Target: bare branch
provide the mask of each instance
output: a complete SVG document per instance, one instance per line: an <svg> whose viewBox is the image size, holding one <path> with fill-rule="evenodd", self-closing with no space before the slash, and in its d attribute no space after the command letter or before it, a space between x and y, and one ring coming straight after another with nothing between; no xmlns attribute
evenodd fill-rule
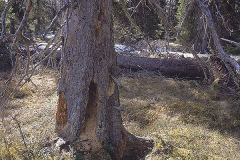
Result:
<svg viewBox="0 0 240 160"><path fill-rule="evenodd" d="M150 44L150 43L143 32L142 31L135 22L133 18L131 17L126 8L124 0L120 0L122 6L125 14L133 26L143 35L144 39L147 43L149 47L153 53L155 52L151 45Z"/></svg>
<svg viewBox="0 0 240 160"><path fill-rule="evenodd" d="M135 13L137 9L144 0L141 0L134 9L131 15L131 17L132 17L134 13Z"/></svg>
<svg viewBox="0 0 240 160"><path fill-rule="evenodd" d="M212 17L210 11L200 0L196 0L197 3L202 11L202 12L205 16L208 28L210 30L212 38L219 55L221 59L224 63L227 68L227 69L231 74L234 79L235 82L239 89L239 87L238 78L236 77L227 63L230 63L234 67L236 72L237 72L238 76L240 75L240 67L237 61L226 54L222 47L221 43L214 25Z"/></svg>
<svg viewBox="0 0 240 160"><path fill-rule="evenodd" d="M70 4L68 0L65 5L60 9L53 19L51 23L45 31L42 36L42 38L44 38L55 23L58 18L62 13L63 12L71 6L71 2Z"/></svg>
<svg viewBox="0 0 240 160"><path fill-rule="evenodd" d="M28 16L31 10L32 6L32 0L27 0L26 3L27 3L26 10L24 14L23 18L15 34L16 38L17 37L21 34L22 34L23 27L25 26L27 19Z"/></svg>
<svg viewBox="0 0 240 160"><path fill-rule="evenodd" d="M180 33L182 29L184 24L185 24L185 21L188 16L189 12L192 7L194 2L196 1L194 0L192 0L189 5L187 10L181 23L181 25L177 32L177 39L178 37L178 36Z"/></svg>
<svg viewBox="0 0 240 160"><path fill-rule="evenodd" d="M49 40L48 43L44 49L39 53L37 54L39 55L33 56L32 56L31 60L33 61L38 57L43 57L45 53L49 50L50 46L54 43L56 43L61 35L61 30L62 26L66 23L64 23L58 30L54 37Z"/></svg>
<svg viewBox="0 0 240 160"><path fill-rule="evenodd" d="M171 23L167 20L167 16L165 12L161 6L160 8L160 5L155 1L157 0L150 0L155 8L160 19L161 18L163 21L164 25L165 25L171 29L173 33L177 36L177 31ZM204 72L205 79L207 79L208 75L207 77L207 72L206 68L211 69L211 68L207 66L207 64L202 61L197 54L198 53L194 50L192 48L190 44L186 42L182 36L178 35L179 38L182 44L187 47L199 63L202 68Z"/></svg>
<svg viewBox="0 0 240 160"><path fill-rule="evenodd" d="M32 0L27 0L26 3L27 5L26 10L24 14L23 18L18 28L18 29L15 34L15 38L13 44L13 45L17 51L18 52L13 74L16 74L16 71L20 55L22 54L20 49L19 48L17 44L18 40L21 39L26 43L28 51L27 51L30 56L29 46L30 44L30 40L23 35L23 29L26 23L27 19L28 16L31 10L32 6ZM27 64L27 65L28 66L26 72L27 74L30 62ZM28 55L29 61L30 61L30 57Z"/></svg>
<svg viewBox="0 0 240 160"><path fill-rule="evenodd" d="M0 110L4 115L4 110L3 108L6 104L9 99L15 92L17 88L18 87L19 87L22 81L25 80L25 81L21 86L21 87L26 84L26 83L30 81L30 79L33 75L37 67L44 61L57 51L57 50L61 45L62 44L61 39L59 39L55 46L54 47L54 48L49 55L48 55L38 63L36 64L32 70L31 74L27 77L27 74L25 73L18 82L15 86L14 88L8 96L8 97L3 100L1 104L0 102Z"/></svg>
<svg viewBox="0 0 240 160"><path fill-rule="evenodd" d="M111 76L114 81L117 85L118 87L122 87L129 92L135 92L135 91L130 89L127 87L122 83L120 83L122 82L113 76Z"/></svg>
<svg viewBox="0 0 240 160"><path fill-rule="evenodd" d="M2 31L0 40L3 40L6 34L5 21L6 15L8 11L12 5L15 0L10 0L3 11L1 16L2 22Z"/></svg>
<svg viewBox="0 0 240 160"><path fill-rule="evenodd" d="M7 88L8 90L9 85L6 84L6 86L4 90L0 93L1 98L3 99L0 104L0 110L4 115L4 110L3 108L9 99L15 92L17 88L18 87L19 87L22 81L25 80L25 82L20 86L22 86L26 83L32 80L30 79L33 75L37 67L44 61L57 51L57 49L62 45L60 37L61 33L61 31L60 33L62 26L51 40L50 39L47 45L36 57L32 57L31 61L32 60L33 60L40 56L44 55L49 49L50 45L53 43L55 43L52 48L53 49L50 54L44 57L40 62L36 64L32 70L30 75L28 76L26 71L25 73L18 81L18 82L13 89L12 89L10 94L5 98L4 97L4 93L5 95ZM19 50L19 54L17 56L16 60L18 61L19 58L17 57L21 55L21 52L17 45L16 45ZM7 83L9 83L11 80L14 73L14 70L13 72ZM15 64L15 68L18 63L17 61Z"/></svg>
<svg viewBox="0 0 240 160"><path fill-rule="evenodd" d="M240 43L230 40L222 38L219 38L222 40L232 44L236 46L236 47L240 47Z"/></svg>
<svg viewBox="0 0 240 160"><path fill-rule="evenodd" d="M220 16L223 22L223 24L226 29L227 31L228 29L230 36L233 31L233 30L230 29L227 25L224 18L218 8L217 4L215 4L215 9L216 7L217 12Z"/></svg>

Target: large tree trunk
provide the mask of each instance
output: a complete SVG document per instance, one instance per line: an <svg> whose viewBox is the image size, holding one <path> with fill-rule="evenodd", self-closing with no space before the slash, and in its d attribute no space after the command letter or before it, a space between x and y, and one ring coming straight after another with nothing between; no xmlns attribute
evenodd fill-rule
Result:
<svg viewBox="0 0 240 160"><path fill-rule="evenodd" d="M112 78L116 72L116 56L114 50L112 12L112 1L104 0L95 1L95 0L78 1L78 4L71 9L71 13L67 14L63 17L63 21L68 21L63 28L63 32L64 42L62 52L61 80L59 86L59 97L56 116L56 131L60 136L64 137L73 142L75 148L83 154L86 159L97 159L92 156L101 152L103 147L113 159L121 159L127 156L129 140L129 134L122 125L121 115L119 109L119 98L117 86ZM142 143L145 144L153 144L151 143ZM140 141L136 141L137 145ZM105 148L102 146L110 146ZM69 14L72 17L69 19Z"/></svg>

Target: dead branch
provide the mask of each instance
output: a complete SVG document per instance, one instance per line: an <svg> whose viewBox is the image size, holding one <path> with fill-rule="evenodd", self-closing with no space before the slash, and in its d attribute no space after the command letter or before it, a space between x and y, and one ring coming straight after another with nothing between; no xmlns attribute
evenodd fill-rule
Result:
<svg viewBox="0 0 240 160"><path fill-rule="evenodd" d="M0 104L0 109L3 113L3 108L2 108L6 103L10 97L14 94L16 89L20 86L21 82L25 79L25 80L24 84L30 81L31 81L31 77L34 73L35 69L44 61L50 56L55 53L60 46L61 44L60 39L61 33L61 29L66 22L63 23L63 24L58 30L54 37L50 40L49 41L45 48L38 54L36 56L32 56L31 59L29 59L30 55L29 48L30 42L31 41L21 34L19 36L27 45L28 46L27 49L28 60L27 64L28 68L25 73L18 81L18 82L7 97L8 98L4 98L4 96L6 93L6 91L9 87L9 85L8 85L12 79L12 78L16 72L19 61L19 59L22 53L17 44L17 38L15 38L13 45L17 51L18 52L17 55L16 59L15 66L10 77L7 81L5 85L6 86L0 94L1 98L3 99L1 103ZM31 60L32 61L42 56L43 57L53 43L54 43L53 47L53 51L48 55L44 58L37 64L33 68L31 73L28 77L29 65Z"/></svg>
<svg viewBox="0 0 240 160"><path fill-rule="evenodd" d="M122 83L120 83L122 82L113 76L111 76L114 81L117 85L118 87L122 87L129 92L135 92L135 91L130 89L127 87Z"/></svg>
<svg viewBox="0 0 240 160"><path fill-rule="evenodd" d="M59 40L56 44L55 48L53 49L49 55L48 55L38 63L35 66L32 70L31 74L29 76L25 73L21 78L15 86L14 88L8 96L7 98L3 99L2 103L0 103L0 110L2 113L4 118L4 111L3 106L5 106L10 97L14 94L17 88L18 87L19 87L22 81L25 80L25 81L21 86L21 87L31 80L30 78L32 77L37 67L44 61L57 51L57 50L61 45L62 43L60 38Z"/></svg>
<svg viewBox="0 0 240 160"><path fill-rule="evenodd" d="M32 0L28 0L27 2L26 0L27 7L26 5L26 10L24 14L23 18L15 34L15 38L13 44L13 45L17 51L18 52L13 74L16 74L17 67L19 60L19 58L22 53L20 49L19 48L17 43L19 39L21 39L25 42L27 47L28 61L26 72L27 74L28 72L30 61L30 52L29 50L30 40L23 35L23 29L26 23L27 19L28 16L31 10L32 6Z"/></svg>
<svg viewBox="0 0 240 160"><path fill-rule="evenodd" d="M12 117L12 118L16 123L20 134L24 144L28 157L29 160L31 159L30 153L27 147L24 134L23 134L20 123L19 122L16 118L17 117Z"/></svg>
<svg viewBox="0 0 240 160"><path fill-rule="evenodd" d="M31 74L25 79L25 81L21 86L21 87L27 83L27 82L31 81L31 78L35 72L36 68L44 61L48 59L49 57L55 53L56 53L57 49L62 45L62 43L61 39L58 39L58 42L54 44L52 51L39 62L36 64L32 70Z"/></svg>
<svg viewBox="0 0 240 160"><path fill-rule="evenodd" d="M28 17L32 7L32 0L27 0L26 2L27 6L26 7L26 12L25 10L23 18L15 34L16 38L17 37L21 34L22 34L22 31L27 21L27 17Z"/></svg>
<svg viewBox="0 0 240 160"><path fill-rule="evenodd" d="M236 46L236 47L240 47L240 43L230 40L222 38L219 38L222 40L232 44Z"/></svg>
<svg viewBox="0 0 240 160"><path fill-rule="evenodd" d="M135 22L133 18L132 18L128 12L126 7L125 4L124 0L120 0L122 6L125 14L133 26L134 27L143 35L144 39L147 43L152 52L155 53L155 52L151 45L150 44L150 43L143 32L142 31Z"/></svg>
<svg viewBox="0 0 240 160"><path fill-rule="evenodd" d="M177 37L178 32L177 31L174 27L167 19L167 15L166 13L163 9L156 1L157 0L150 0L153 5L155 8L160 19L162 19L165 24L164 25L168 26ZM199 63L202 68L204 72L205 79L207 79L208 75L207 73L208 73L206 68L210 69L211 68L207 66L207 64L202 61L197 54L198 53L194 50L192 48L189 43L186 42L182 36L178 35L179 39L183 45L187 47Z"/></svg>
<svg viewBox="0 0 240 160"><path fill-rule="evenodd" d="M217 12L220 16L223 22L223 24L226 29L227 31L228 29L230 36L231 34L233 31L228 27L224 18L219 10L218 6L217 5L216 3L215 5L215 9L216 7Z"/></svg>
<svg viewBox="0 0 240 160"><path fill-rule="evenodd" d="M43 39L55 23L58 18L62 13L63 12L67 10L65 9L67 9L71 6L71 2L70 4L68 0L65 5L61 8L52 20L52 21L48 27L45 31L42 36Z"/></svg>
<svg viewBox="0 0 240 160"><path fill-rule="evenodd" d="M135 13L137 9L144 0L140 0L140 1L134 9L131 15L131 17L132 17L134 13Z"/></svg>
<svg viewBox="0 0 240 160"><path fill-rule="evenodd" d="M26 71L25 71L28 76L28 74L30 63L30 51L29 47L31 43L30 40L31 39L29 39L22 34L18 36L25 42L26 45L27 55L28 62L27 60L27 62Z"/></svg>
<svg viewBox="0 0 240 160"><path fill-rule="evenodd" d="M184 24L185 24L186 19L188 16L189 12L191 9L195 0L192 0L189 5L187 10L181 23L180 27L177 32L177 39L178 37L178 36L180 33L182 29Z"/></svg>
<svg viewBox="0 0 240 160"><path fill-rule="evenodd" d="M25 79L25 80L24 84L32 80L30 79L34 73L37 67L44 61L57 51L57 50L61 45L61 40L60 38L62 26L57 32L55 36L50 40L49 41L47 45L36 57L32 57L31 61L32 60L35 60L37 57L42 56L49 50L50 46L50 45L54 43L52 52L46 56L38 63L34 66L30 75L28 76L25 71L25 74L24 74L15 86L11 92L8 96L8 97L4 99L4 96L3 96L7 89L8 89L9 85L6 84L5 86L6 86L4 90L2 91L0 95L3 99L2 103L0 103L0 107L3 107L11 96L14 94L16 89L20 86L21 82ZM20 56L21 54L21 52L17 45L17 49L19 49L19 54L16 56ZM11 80L12 78L12 74L11 76L7 82L8 84ZM17 57L16 59L18 62L19 58L19 57ZM3 113L3 109L0 108L0 109ZM15 68L17 63L17 61L15 64ZM23 86L22 84L21 86Z"/></svg>
<svg viewBox="0 0 240 160"><path fill-rule="evenodd" d="M61 35L61 29L63 25L58 29L58 30L54 37L49 40L45 48L39 53L33 56L32 56L31 60L34 61L35 60L39 57L44 57L46 52L47 52L52 44L56 44L56 43L59 39Z"/></svg>
<svg viewBox="0 0 240 160"><path fill-rule="evenodd" d="M5 22L5 18L8 11L12 5L15 0L10 0L4 9L1 16L2 22L2 31L0 40L2 40L2 42L5 37L6 33Z"/></svg>
<svg viewBox="0 0 240 160"><path fill-rule="evenodd" d="M205 16L206 21L207 23L208 29L209 29L215 46L218 52L218 54L229 72L233 78L236 85L239 89L239 83L240 71L240 67L237 61L226 54L221 45L220 40L216 31L215 26L213 22L212 16L210 11L200 0L196 0L197 3L202 12ZM229 65L230 63L234 68L237 74L236 76L233 71Z"/></svg>

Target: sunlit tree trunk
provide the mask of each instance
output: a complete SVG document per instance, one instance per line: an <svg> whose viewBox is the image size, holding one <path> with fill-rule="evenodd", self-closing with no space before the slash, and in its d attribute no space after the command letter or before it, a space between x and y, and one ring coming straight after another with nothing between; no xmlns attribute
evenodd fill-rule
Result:
<svg viewBox="0 0 240 160"><path fill-rule="evenodd" d="M62 53L62 57L61 78L58 91L59 97L56 116L56 131L60 136L64 137L73 142L75 149L83 153L86 159L93 159L92 155L100 153L101 149L105 149L113 159L121 159L127 156L128 152L127 146L130 138L134 139L132 135L127 132L122 125L121 115L119 109L119 100L118 89L112 77L116 74L116 56L114 50L112 11L112 1L104 0L95 1L96 0L78 1L78 4L69 10L62 19L67 22L62 31L64 39ZM140 140L136 138L136 143Z"/></svg>

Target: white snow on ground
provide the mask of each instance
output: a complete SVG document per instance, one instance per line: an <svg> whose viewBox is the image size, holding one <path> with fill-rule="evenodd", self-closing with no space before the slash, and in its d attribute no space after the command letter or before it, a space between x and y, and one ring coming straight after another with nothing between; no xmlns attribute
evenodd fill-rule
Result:
<svg viewBox="0 0 240 160"><path fill-rule="evenodd" d="M159 56L157 55L171 56L175 57L175 56L179 57L190 58L194 58L193 54L191 53L180 52L172 51L167 52L165 47L157 46L155 49L155 53L153 54L148 54L151 53L150 49L149 49L145 47L140 46L136 47L133 48L133 47L121 44L115 44L115 51L119 53L123 53L132 55L145 56L150 56L151 58L155 58ZM43 49L46 47L47 43L48 42L42 41L42 42L37 44L39 45L38 47L39 49ZM201 58L204 57L208 57L211 55L209 54L199 54L197 55ZM233 58L238 61L240 60L240 56L230 56ZM49 36L51 39L53 35L46 35ZM174 45L174 46L179 44L173 44L172 43L172 47ZM62 48L60 47L58 50L59 50ZM52 46L51 44L50 49Z"/></svg>
<svg viewBox="0 0 240 160"><path fill-rule="evenodd" d="M155 53L150 55L148 54L151 53L150 49L141 47L137 47L133 48L129 46L121 44L115 44L115 51L119 53L131 54L132 55L147 56L145 55L152 57L150 58L154 58L158 57L158 55L173 56L188 58L194 58L193 54L191 53L182 52L170 51L167 52L165 47L156 47L155 49ZM212 54L198 54L198 55L200 58L204 57L208 57ZM231 55L231 57L238 61L240 60L240 56L237 56ZM171 43L171 46L179 47L179 45L174 43Z"/></svg>

